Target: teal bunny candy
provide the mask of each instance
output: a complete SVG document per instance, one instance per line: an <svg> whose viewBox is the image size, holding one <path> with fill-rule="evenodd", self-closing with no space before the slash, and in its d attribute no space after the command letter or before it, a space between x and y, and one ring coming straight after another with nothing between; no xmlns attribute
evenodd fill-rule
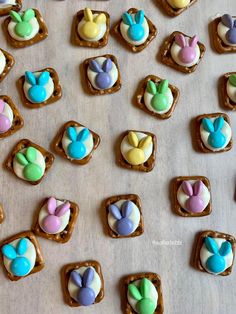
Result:
<svg viewBox="0 0 236 314"><path fill-rule="evenodd" d="M68 127L67 132L67 134L69 138L72 142L69 145L67 149L67 151L70 157L75 159L79 159L80 160L84 158L86 154L86 147L84 143L89 137L90 135L90 131L86 128L83 129L77 134L76 128L74 127Z"/></svg>
<svg viewBox="0 0 236 314"><path fill-rule="evenodd" d="M135 15L134 21L133 18L128 12L126 12L122 15L122 19L125 24L128 25L129 25L128 31L128 35L130 39L134 41L138 41L142 39L144 36L144 29L142 25L144 21L144 12L143 10L139 10Z"/></svg>
<svg viewBox="0 0 236 314"><path fill-rule="evenodd" d="M10 269L14 276L24 276L28 274L30 270L31 265L29 259L23 256L27 251L28 247L27 239L25 238L21 238L17 244L16 248L14 247L10 244L5 244L2 248L2 252L5 257L10 260L11 260Z"/></svg>
<svg viewBox="0 0 236 314"><path fill-rule="evenodd" d="M220 248L218 248L218 246L216 242L213 238L209 237L206 237L204 242L207 249L207 250L213 254L207 260L206 265L210 272L215 273L215 274L223 272L225 270L226 266L225 256L227 256L232 250L232 246L230 242L228 241L223 242Z"/></svg>
<svg viewBox="0 0 236 314"><path fill-rule="evenodd" d="M48 71L45 71L40 74L38 78L35 75L35 74L29 71L26 71L25 73L25 77L27 82L32 85L29 89L28 91L28 95L31 101L35 103L40 103L46 100L47 94L45 87L45 85L49 82L50 74Z"/></svg>
<svg viewBox="0 0 236 314"><path fill-rule="evenodd" d="M147 278L143 278L140 282L140 285L139 289L136 285L132 284L128 284L128 291L131 297L138 301L136 307L137 310L139 314L152 314L154 313L156 308L155 304L149 296L150 296L151 282Z"/></svg>
<svg viewBox="0 0 236 314"><path fill-rule="evenodd" d="M202 122L204 130L205 130L210 133L208 137L208 142L211 147L216 148L222 148L225 144L226 143L226 139L225 135L221 131L224 125L224 118L221 116L220 116L214 120L214 124L210 119L206 118L203 118Z"/></svg>
<svg viewBox="0 0 236 314"><path fill-rule="evenodd" d="M13 22L17 23L15 26L15 33L19 36L23 38L29 36L32 32L33 29L31 24L29 23L31 19L35 17L35 13L33 9L29 9L25 11L22 16L18 13L15 11L11 10L10 12L10 16Z"/></svg>
<svg viewBox="0 0 236 314"><path fill-rule="evenodd" d="M147 84L147 92L153 95L151 102L151 104L154 109L158 111L161 111L166 110L166 109L168 105L168 99L166 95L165 95L168 90L168 80L163 80L157 85L151 80L149 80Z"/></svg>

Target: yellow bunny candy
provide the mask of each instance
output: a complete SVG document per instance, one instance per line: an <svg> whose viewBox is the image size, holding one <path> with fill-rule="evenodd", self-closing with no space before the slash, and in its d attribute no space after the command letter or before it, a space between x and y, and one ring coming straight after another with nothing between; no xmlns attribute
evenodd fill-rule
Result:
<svg viewBox="0 0 236 314"><path fill-rule="evenodd" d="M97 37L99 33L99 24L107 22L106 21L106 17L104 13L102 13L98 15L94 18L91 9L87 8L85 8L84 11L84 15L85 23L82 28L82 32L86 38L91 39L93 39Z"/></svg>
<svg viewBox="0 0 236 314"><path fill-rule="evenodd" d="M126 157L128 162L132 165L138 165L142 164L145 160L145 155L144 150L149 147L149 146L152 142L152 138L151 136L147 136L143 138L139 141L138 137L137 137L136 133L131 131L128 135L127 137L128 137L129 144L134 147L127 152Z"/></svg>
<svg viewBox="0 0 236 314"><path fill-rule="evenodd" d="M185 8L190 2L190 0L171 0L170 3L174 8L179 8L177 9Z"/></svg>

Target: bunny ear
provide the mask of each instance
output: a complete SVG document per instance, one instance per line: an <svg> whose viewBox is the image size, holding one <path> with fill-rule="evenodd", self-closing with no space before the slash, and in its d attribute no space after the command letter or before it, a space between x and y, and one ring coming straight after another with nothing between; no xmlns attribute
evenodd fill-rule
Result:
<svg viewBox="0 0 236 314"><path fill-rule="evenodd" d="M145 11L142 10L138 11L135 15L135 19L136 23L142 25L144 21L144 12Z"/></svg>
<svg viewBox="0 0 236 314"><path fill-rule="evenodd" d="M229 81L230 85L234 86L235 88L236 86L236 74L233 74L229 76Z"/></svg>
<svg viewBox="0 0 236 314"><path fill-rule="evenodd" d="M97 61L95 60L91 60L89 63L89 68L94 72L98 73L102 73L103 71L101 67Z"/></svg>
<svg viewBox="0 0 236 314"><path fill-rule="evenodd" d="M227 27L229 28L233 28L234 22L232 16L228 14L224 14L221 18L221 22Z"/></svg>
<svg viewBox="0 0 236 314"><path fill-rule="evenodd" d="M111 71L112 67L112 62L110 58L107 58L104 62L102 67L103 71L107 73Z"/></svg>
<svg viewBox="0 0 236 314"><path fill-rule="evenodd" d="M130 201L125 201L122 205L121 210L123 218L124 217L129 217L131 215L133 208L133 203Z"/></svg>
<svg viewBox="0 0 236 314"><path fill-rule="evenodd" d="M120 210L116 205L112 204L110 204L108 209L111 214L115 219L120 220L122 217Z"/></svg>
<svg viewBox="0 0 236 314"><path fill-rule="evenodd" d="M70 208L70 204L71 203L68 202L64 203L58 206L55 211L56 216L60 217L64 215Z"/></svg>
<svg viewBox="0 0 236 314"><path fill-rule="evenodd" d="M150 79L147 83L147 89L148 93L151 93L149 94L155 95L157 92L157 87L155 83L151 80Z"/></svg>
<svg viewBox="0 0 236 314"><path fill-rule="evenodd" d="M17 245L16 250L19 255L22 255L26 252L28 247L28 243L26 238L21 238L23 239L20 239Z"/></svg>
<svg viewBox="0 0 236 314"><path fill-rule="evenodd" d="M207 118L203 118L202 121L203 128L208 132L210 133L214 132L214 126L211 120Z"/></svg>
<svg viewBox="0 0 236 314"><path fill-rule="evenodd" d="M5 103L1 98L0 100L0 113L2 113L5 107Z"/></svg>
<svg viewBox="0 0 236 314"><path fill-rule="evenodd" d="M199 39L197 35L193 36L192 38L190 38L189 42L189 46L193 48L195 48L197 44Z"/></svg>
<svg viewBox="0 0 236 314"><path fill-rule="evenodd" d="M130 26L134 24L134 22L131 15L127 12L126 12L122 15L122 19L125 24Z"/></svg>
<svg viewBox="0 0 236 314"><path fill-rule="evenodd" d="M33 73L29 71L26 71L25 73L25 77L28 83L32 85L36 85L36 79Z"/></svg>
<svg viewBox="0 0 236 314"><path fill-rule="evenodd" d="M184 48L186 45L186 40L184 35L182 34L176 34L175 37L175 42L182 48Z"/></svg>
<svg viewBox="0 0 236 314"><path fill-rule="evenodd" d="M7 244L3 246L1 250L4 256L11 260L14 260L16 257L17 256L15 248L10 244Z"/></svg>
<svg viewBox="0 0 236 314"><path fill-rule="evenodd" d="M84 273L83 276L83 286L85 287L89 287L91 284L94 278L94 269L92 267L88 267Z"/></svg>
<svg viewBox="0 0 236 314"><path fill-rule="evenodd" d="M224 118L221 116L219 116L216 120L215 118L214 125L214 130L217 131L221 130L223 128L224 124Z"/></svg>
<svg viewBox="0 0 236 314"><path fill-rule="evenodd" d="M28 162L24 154L22 153L17 153L16 156L15 155L17 161L20 165L25 166L29 163Z"/></svg>
<svg viewBox="0 0 236 314"><path fill-rule="evenodd" d="M106 15L103 13L102 13L98 15L94 18L94 22L97 24L101 24L106 23Z"/></svg>
<svg viewBox="0 0 236 314"><path fill-rule="evenodd" d="M15 23L19 23L22 22L22 19L19 13L16 12L12 10L10 12L10 16L13 22L14 21Z"/></svg>
<svg viewBox="0 0 236 314"><path fill-rule="evenodd" d="M29 22L31 19L35 17L35 13L33 9L29 9L25 11L22 17L22 20L26 22Z"/></svg>
<svg viewBox="0 0 236 314"><path fill-rule="evenodd" d="M142 298L142 296L138 288L133 284L129 284L128 287L128 291L131 297L138 301L140 301Z"/></svg>
<svg viewBox="0 0 236 314"><path fill-rule="evenodd" d="M81 130L77 136L77 141L79 141L83 142L83 141L87 140L90 134L90 132L88 128L83 128L85 129Z"/></svg>
<svg viewBox="0 0 236 314"><path fill-rule="evenodd" d="M183 181L181 187L182 185L182 188L185 194L189 196L192 196L193 194L193 190L192 186L189 181Z"/></svg>
<svg viewBox="0 0 236 314"><path fill-rule="evenodd" d="M141 149L145 149L149 147L152 142L152 137L149 135L141 139L138 145L139 148Z"/></svg>
<svg viewBox="0 0 236 314"><path fill-rule="evenodd" d="M71 275L70 275L73 282L77 287L82 287L82 280L81 275L74 270L74 271L71 272Z"/></svg>
<svg viewBox="0 0 236 314"><path fill-rule="evenodd" d="M41 73L37 80L38 81L38 85L42 86L47 84L49 80L50 76L50 73L47 71L45 71Z"/></svg>
<svg viewBox="0 0 236 314"><path fill-rule="evenodd" d="M128 141L130 145L134 147L138 147L138 145L139 141L137 136L135 132L131 131L128 133Z"/></svg>
<svg viewBox="0 0 236 314"><path fill-rule="evenodd" d="M30 163L31 161L31 163L35 161L37 154L37 150L33 147L31 146L27 148L26 151L25 156L26 154L26 158Z"/></svg>
<svg viewBox="0 0 236 314"><path fill-rule="evenodd" d="M54 197L50 197L47 202L47 209L48 211L51 215L55 214L57 203L55 198Z"/></svg>
<svg viewBox="0 0 236 314"><path fill-rule="evenodd" d="M195 182L193 188L193 194L196 196L200 194L202 192L203 188L203 182L200 180L199 180Z"/></svg>
<svg viewBox="0 0 236 314"><path fill-rule="evenodd" d="M141 281L140 286L140 291L143 298L147 298L149 297L150 287L150 282L147 278L143 278Z"/></svg>
<svg viewBox="0 0 236 314"><path fill-rule="evenodd" d="M77 133L75 127L68 127L67 130L67 134L69 138L72 142L75 142L77 138Z"/></svg>
<svg viewBox="0 0 236 314"><path fill-rule="evenodd" d="M162 94L166 93L167 92L169 83L168 80L162 80L158 86L158 92Z"/></svg>
<svg viewBox="0 0 236 314"><path fill-rule="evenodd" d="M228 241L224 241L226 242L223 242L220 248L219 253L221 256L225 256L229 254L230 254L230 253L232 250L232 246L230 242Z"/></svg>
<svg viewBox="0 0 236 314"><path fill-rule="evenodd" d="M85 8L84 11L84 17L87 22L92 22L93 20L93 14L90 8Z"/></svg>
<svg viewBox="0 0 236 314"><path fill-rule="evenodd" d="M206 237L204 242L206 247L208 250L210 252L214 254L217 254L219 250L216 242L213 238L210 237Z"/></svg>

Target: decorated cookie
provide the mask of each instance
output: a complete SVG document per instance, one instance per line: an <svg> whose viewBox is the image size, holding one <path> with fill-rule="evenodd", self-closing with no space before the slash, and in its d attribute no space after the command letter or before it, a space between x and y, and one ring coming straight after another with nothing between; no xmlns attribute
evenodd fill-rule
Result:
<svg viewBox="0 0 236 314"><path fill-rule="evenodd" d="M105 206L107 218L108 230L109 235L114 238L134 237L142 234L144 230L144 226L141 208L141 200L137 195L133 194L127 195L121 195L115 196L108 198L105 202Z"/></svg>
<svg viewBox="0 0 236 314"><path fill-rule="evenodd" d="M23 119L20 114L17 108L14 104L10 97L9 97L5 95L0 95L0 139L7 137L13 134L21 128L23 127L24 123Z"/></svg>
<svg viewBox="0 0 236 314"><path fill-rule="evenodd" d="M1 253L4 269L7 275L10 280L15 281L37 272L41 270L44 266L44 262L42 256L40 247L38 242L36 238L32 232L27 231L18 234L6 240L1 243Z"/></svg>
<svg viewBox="0 0 236 314"><path fill-rule="evenodd" d="M121 166L130 169L148 172L152 170L155 164L156 146L156 138L154 134L147 132L137 131L132 130L125 132L122 136L120 147L120 155L118 161Z"/></svg>
<svg viewBox="0 0 236 314"><path fill-rule="evenodd" d="M197 138L197 142L200 149L204 152L222 152L230 150L232 147L232 131L230 123L229 118L226 114L217 113L213 114L207 114L196 117Z"/></svg>
<svg viewBox="0 0 236 314"><path fill-rule="evenodd" d="M88 8L83 9L85 10L81 10L75 15L72 31L72 39L73 43L79 46L95 48L100 48L106 46L108 41L110 24L110 17L107 12L99 11L93 11Z"/></svg>
<svg viewBox="0 0 236 314"><path fill-rule="evenodd" d="M206 231L201 233L198 237L195 256L195 263L196 267L202 271L207 272L214 275L220 275L225 276L230 274L232 270L235 255L235 251L236 241L234 237L227 234L214 231Z"/></svg>
<svg viewBox="0 0 236 314"><path fill-rule="evenodd" d="M25 106L33 109L38 108L54 103L62 97L62 91L57 72L51 68L47 68L42 70L34 72L26 71L24 76L20 77L18 81L18 87L22 100Z"/></svg>
<svg viewBox="0 0 236 314"><path fill-rule="evenodd" d="M173 180L173 201L174 199L173 207L174 211L179 215L185 217L198 217L205 216L210 214L212 210L211 205L211 199L210 184L209 180L205 177L201 176L191 176L189 177L178 177Z"/></svg>
<svg viewBox="0 0 236 314"><path fill-rule="evenodd" d="M167 14L173 17L177 16L182 13L197 1L198 0L158 0L156 1L160 3Z"/></svg>
<svg viewBox="0 0 236 314"><path fill-rule="evenodd" d="M89 306L98 303L103 299L104 295L104 282L102 274L101 267L99 263L95 261L90 261L86 262L69 264L63 267L62 273L62 277L63 289L65 301L68 305L73 307L84 306Z"/></svg>
<svg viewBox="0 0 236 314"><path fill-rule="evenodd" d="M22 5L22 1L20 0L0 0L0 16L7 15L8 15L11 10L18 11L21 9Z"/></svg>
<svg viewBox="0 0 236 314"><path fill-rule="evenodd" d="M55 151L63 157L76 164L82 165L88 163L91 158L94 151L98 146L100 142L100 136L79 123L75 121L70 121L62 126L54 140L53 144Z"/></svg>
<svg viewBox="0 0 236 314"><path fill-rule="evenodd" d="M139 108L157 118L165 119L170 117L174 110L179 98L179 92L178 88L174 86L169 84L168 80L159 78L158 76L150 75L143 79L138 89L136 96L136 103Z"/></svg>
<svg viewBox="0 0 236 314"><path fill-rule="evenodd" d="M72 202L64 200L60 200L53 197L50 197L43 201L41 205L37 214L37 219L36 223L33 228L34 232L38 235L50 240L52 240L61 243L67 243L70 239L76 223L79 211L78 205Z"/></svg>
<svg viewBox="0 0 236 314"><path fill-rule="evenodd" d="M160 277L154 273L139 273L141 274L130 275L126 277L124 281L126 297L126 313L135 314L135 313L142 314L162 314L164 311L161 283Z"/></svg>
<svg viewBox="0 0 236 314"><path fill-rule="evenodd" d="M222 105L228 109L232 110L236 110L236 72L231 72L224 74L220 79L220 84L219 82L221 98Z"/></svg>
<svg viewBox="0 0 236 314"><path fill-rule="evenodd" d="M149 44L156 36L157 30L153 23L146 17L143 10L138 10L134 8L130 9L122 15L122 19L116 24L114 28L114 32L125 44L128 47L134 52L139 52L146 48Z"/></svg>
<svg viewBox="0 0 236 314"><path fill-rule="evenodd" d="M6 165L7 169L11 170L16 176L22 180L27 182L33 185L39 184L42 180L51 166L54 161L54 156L50 153L40 146L26 139L24 139L17 143L17 144L13 149L6 161Z"/></svg>
<svg viewBox="0 0 236 314"><path fill-rule="evenodd" d="M218 17L211 22L211 31L212 41L213 45L217 52L221 53L232 52L236 52L236 18L228 14L224 14L223 16L219 17Z"/></svg>
<svg viewBox="0 0 236 314"><path fill-rule="evenodd" d="M4 220L5 216L3 207L1 203L0 204L0 225Z"/></svg>
<svg viewBox="0 0 236 314"><path fill-rule="evenodd" d="M162 62L171 67L175 69L184 73L191 73L195 71L205 52L205 46L199 42L197 36L190 37L180 32L173 32L168 39L166 39L161 49L161 56Z"/></svg>
<svg viewBox="0 0 236 314"><path fill-rule="evenodd" d="M13 57L10 53L7 52L2 49L0 49L0 83L3 80L10 71L14 65L15 63L15 61Z"/></svg>
<svg viewBox="0 0 236 314"><path fill-rule="evenodd" d="M23 12L19 13L13 10L10 11L10 16L6 18L3 25L5 34L8 41L13 47L18 48L22 48L36 43L44 39L48 36L48 33L46 25L41 15L38 10L30 8Z"/></svg>
<svg viewBox="0 0 236 314"><path fill-rule="evenodd" d="M117 60L114 56L110 55L105 55L97 57L86 59L83 64L84 68L87 85L87 90L88 88L89 93L96 95L110 94L118 91L121 87L121 82L120 73L118 65Z"/></svg>

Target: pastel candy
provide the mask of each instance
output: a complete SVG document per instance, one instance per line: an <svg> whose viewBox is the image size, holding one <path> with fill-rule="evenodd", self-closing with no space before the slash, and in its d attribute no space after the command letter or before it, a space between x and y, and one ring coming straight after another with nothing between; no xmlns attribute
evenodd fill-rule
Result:
<svg viewBox="0 0 236 314"><path fill-rule="evenodd" d="M9 130L11 126L11 123L8 117L0 113L0 133L3 133Z"/></svg>
<svg viewBox="0 0 236 314"><path fill-rule="evenodd" d="M131 26L130 27L128 31L128 35L132 40L137 41L141 40L143 38L144 34L144 28L141 26L143 25L135 24Z"/></svg>
<svg viewBox="0 0 236 314"><path fill-rule="evenodd" d="M44 101L46 98L47 94L46 93L46 89L42 86L38 85L34 85L36 86L32 86L29 90L28 93L29 97L32 101L36 103L40 103Z"/></svg>
<svg viewBox="0 0 236 314"><path fill-rule="evenodd" d="M68 148L68 152L69 156L75 159L79 159L79 160L83 158L84 157L86 153L86 149L85 145L81 142L73 142L69 144Z"/></svg>
<svg viewBox="0 0 236 314"><path fill-rule="evenodd" d="M84 306L88 306L94 303L95 299L95 294L93 290L91 288L87 287L83 287L78 291L78 295L77 298L79 303Z"/></svg>
<svg viewBox="0 0 236 314"><path fill-rule="evenodd" d="M56 234L59 229L61 225L60 220L57 216L52 215L48 215L47 218L46 216L43 222L43 226L44 230L50 234Z"/></svg>
<svg viewBox="0 0 236 314"><path fill-rule="evenodd" d="M224 271L226 263L224 258L222 256L218 255L212 255L212 256L208 258L206 265L209 270L214 273L219 273L223 271Z"/></svg>
<svg viewBox="0 0 236 314"><path fill-rule="evenodd" d="M42 169L37 164L31 163L26 166L25 167L23 171L24 177L30 181L38 181L43 176Z"/></svg>
<svg viewBox="0 0 236 314"><path fill-rule="evenodd" d="M109 74L105 72L104 72L97 74L96 79L96 84L99 88L103 89L107 89L110 86L111 82L111 78Z"/></svg>
<svg viewBox="0 0 236 314"><path fill-rule="evenodd" d="M30 267L30 263L28 259L24 257L20 256L22 257L16 257L12 262L10 268L12 272L15 276L20 276L18 277L24 276L29 273Z"/></svg>
<svg viewBox="0 0 236 314"><path fill-rule="evenodd" d="M127 235L131 234L133 230L133 223L129 218L125 217L126 218L123 218L118 221L117 220L117 225L116 227L118 234L126 236Z"/></svg>

